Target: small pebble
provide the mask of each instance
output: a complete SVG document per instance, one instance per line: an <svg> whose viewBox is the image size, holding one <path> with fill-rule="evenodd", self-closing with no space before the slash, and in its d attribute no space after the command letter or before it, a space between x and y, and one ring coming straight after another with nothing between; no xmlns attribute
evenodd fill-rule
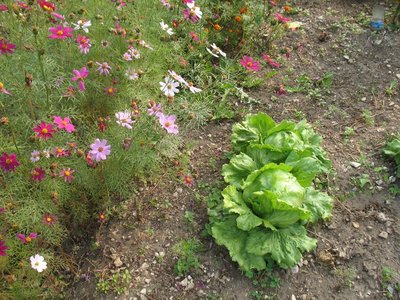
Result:
<svg viewBox="0 0 400 300"><path fill-rule="evenodd" d="M380 237L384 239L387 239L388 237L388 233L384 231L383 231L379 234L379 238Z"/></svg>

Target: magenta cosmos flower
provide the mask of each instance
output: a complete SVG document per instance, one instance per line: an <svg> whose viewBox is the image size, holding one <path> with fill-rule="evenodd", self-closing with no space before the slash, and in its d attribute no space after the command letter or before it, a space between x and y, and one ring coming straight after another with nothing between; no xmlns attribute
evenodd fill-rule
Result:
<svg viewBox="0 0 400 300"><path fill-rule="evenodd" d="M37 138L42 138L45 140L49 139L47 138L52 138L53 136L54 131L53 126L52 124L48 124L43 121L42 120L41 124L36 126L33 130L35 132L37 132Z"/></svg>
<svg viewBox="0 0 400 300"><path fill-rule="evenodd" d="M65 117L64 120L62 117L58 116L53 116L54 122L58 127L58 129L64 129L69 133L70 133L76 130L75 129L74 125L69 122L71 122L69 117Z"/></svg>
<svg viewBox="0 0 400 300"><path fill-rule="evenodd" d="M107 140L103 139L102 140L96 139L94 143L90 145L91 149L91 150L89 153L92 159L96 161L98 161L105 160L107 157L111 152L111 145L107 145Z"/></svg>
<svg viewBox="0 0 400 300"><path fill-rule="evenodd" d="M240 64L245 67L248 71L259 71L261 68L260 63L256 61L252 60L254 59L248 56L243 56L242 60L240 60Z"/></svg>
<svg viewBox="0 0 400 300"><path fill-rule="evenodd" d="M16 45L11 43L8 43L7 40L3 39L1 39L0 42L0 53L4 55L5 54L11 54L13 53L15 48L16 48Z"/></svg>
<svg viewBox="0 0 400 300"><path fill-rule="evenodd" d="M89 74L89 72L87 68L86 67L82 67L81 70L78 70L74 69L73 71L74 77L71 78L71 81L78 81L78 84L80 91L85 91L84 78L86 78Z"/></svg>
<svg viewBox="0 0 400 300"><path fill-rule="evenodd" d="M6 4L0 4L0 10L1 12L5 12L8 11L8 8Z"/></svg>
<svg viewBox="0 0 400 300"><path fill-rule="evenodd" d="M86 54L88 53L92 45L91 46L89 38L84 36L78 35L76 39L77 44L78 42L79 48L81 53Z"/></svg>
<svg viewBox="0 0 400 300"><path fill-rule="evenodd" d="M6 256L6 252L9 248L6 244L5 246L5 242L4 240L0 240L0 256Z"/></svg>
<svg viewBox="0 0 400 300"><path fill-rule="evenodd" d="M20 239L23 244L26 244L32 241L32 239L33 239L37 238L38 234L33 232L31 233L27 236L26 236L23 234L17 233L16 236L19 240Z"/></svg>
<svg viewBox="0 0 400 300"><path fill-rule="evenodd" d="M50 226L55 224L57 220L56 216L53 214L49 213L45 213L42 218L42 222L46 225Z"/></svg>
<svg viewBox="0 0 400 300"><path fill-rule="evenodd" d="M65 182L71 183L74 178L72 174L76 171L69 168L64 168L60 173L60 177L63 177Z"/></svg>
<svg viewBox="0 0 400 300"><path fill-rule="evenodd" d="M269 55L268 55L264 53L262 53L263 58L267 61L270 66L275 67L280 67L280 64L272 60Z"/></svg>
<svg viewBox="0 0 400 300"><path fill-rule="evenodd" d="M274 13L276 14L274 15L276 20L278 20L280 22L285 23L291 20L290 18L287 18L278 13Z"/></svg>
<svg viewBox="0 0 400 300"><path fill-rule="evenodd" d="M47 37L53 39L61 39L63 40L69 37L70 37L74 36L72 35L73 29L70 27L64 27L61 25L57 25L59 26L49 28L49 32L53 33Z"/></svg>
<svg viewBox="0 0 400 300"><path fill-rule="evenodd" d="M9 171L15 171L16 167L17 167L21 164L20 163L17 159L16 154L13 153L9 155L8 153L4 152L2 156L0 158L0 166L3 171L5 173Z"/></svg>
<svg viewBox="0 0 400 300"><path fill-rule="evenodd" d="M31 176L32 180L37 181L39 182L43 180L45 176L45 171L40 167L36 167L33 171L32 169Z"/></svg>
<svg viewBox="0 0 400 300"><path fill-rule="evenodd" d="M177 125L175 124L176 118L177 117L173 115L167 116L161 113L157 116L159 117L159 121L163 128L169 133L174 134L178 134L179 131Z"/></svg>

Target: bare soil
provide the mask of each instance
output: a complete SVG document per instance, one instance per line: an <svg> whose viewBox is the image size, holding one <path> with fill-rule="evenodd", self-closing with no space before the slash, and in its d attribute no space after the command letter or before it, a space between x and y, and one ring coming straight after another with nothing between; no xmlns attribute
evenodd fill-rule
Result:
<svg viewBox="0 0 400 300"><path fill-rule="evenodd" d="M385 91L393 80L400 80L400 38L399 33L387 31L372 32L363 25L366 20L362 12L369 16L374 1L310 1L302 0L295 3L304 10L292 18L304 23L301 30L291 32L281 43L280 47L299 48L292 51L288 60L282 59L284 65L276 76L251 93L260 103L251 107L238 103L241 112L236 119L211 123L200 130L186 134L183 148L190 159L189 168L196 184L192 189L184 186L178 174L181 166L172 165L162 180L144 182L137 195L125 205L120 216L101 228L96 237L97 251L85 253L79 270L81 276L71 288L69 299L256 299L256 290L262 300L267 295L276 299L384 299L391 295L392 299L400 299L393 283L400 281L400 254L399 250L400 230L400 198L389 193L389 188L400 183L388 183L388 176L394 175L394 166L382 156L380 150L390 134L399 131L400 102L399 87L391 93ZM231 260L226 250L216 245L211 238L203 235L207 217L206 196L224 186L220 173L222 164L226 162L225 155L230 149L231 126L249 111L265 111L278 121L286 118L296 120L305 117L324 138L324 147L333 163L335 174L327 178L326 190L336 199L332 221L308 228L310 234L318 239L318 247L314 252L306 254L298 272L281 270L259 275L258 282L271 280L270 275L280 280L280 287L263 289L245 276ZM191 272L190 277L178 276L173 270L178 258L172 248L177 242L197 236L202 242L204 250L198 253L201 267ZM303 93L289 93L280 97L274 92L281 81L286 86L295 86L295 79L305 73L317 82L327 72L333 72L333 86L319 95ZM96 274L106 276L128 268L132 275L132 281L126 294L120 295L96 293ZM385 282L382 271L386 266L396 273L389 282ZM362 189L356 178L369 175L369 181ZM186 211L193 212L193 222L184 217ZM362 162L358 167L351 166L350 162ZM160 258L160 252L166 255Z"/></svg>

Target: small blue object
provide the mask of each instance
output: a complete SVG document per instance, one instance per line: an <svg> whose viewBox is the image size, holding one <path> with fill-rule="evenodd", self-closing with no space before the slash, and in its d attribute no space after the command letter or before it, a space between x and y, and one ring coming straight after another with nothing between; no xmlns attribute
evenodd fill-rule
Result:
<svg viewBox="0 0 400 300"><path fill-rule="evenodd" d="M371 21L371 29L375 30L379 30L384 28L384 22L382 21Z"/></svg>

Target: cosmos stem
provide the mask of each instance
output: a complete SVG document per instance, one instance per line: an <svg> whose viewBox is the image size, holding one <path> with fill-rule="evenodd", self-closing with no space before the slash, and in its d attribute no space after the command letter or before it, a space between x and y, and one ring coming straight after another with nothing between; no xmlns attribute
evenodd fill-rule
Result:
<svg viewBox="0 0 400 300"><path fill-rule="evenodd" d="M40 54L38 39L37 40L37 35L35 35L35 41L37 50L38 62L39 60L40 71L45 84L46 96L46 108L49 109L50 107L50 101L49 97L50 95L50 91L48 86L46 74L45 74L43 62L41 52Z"/></svg>

